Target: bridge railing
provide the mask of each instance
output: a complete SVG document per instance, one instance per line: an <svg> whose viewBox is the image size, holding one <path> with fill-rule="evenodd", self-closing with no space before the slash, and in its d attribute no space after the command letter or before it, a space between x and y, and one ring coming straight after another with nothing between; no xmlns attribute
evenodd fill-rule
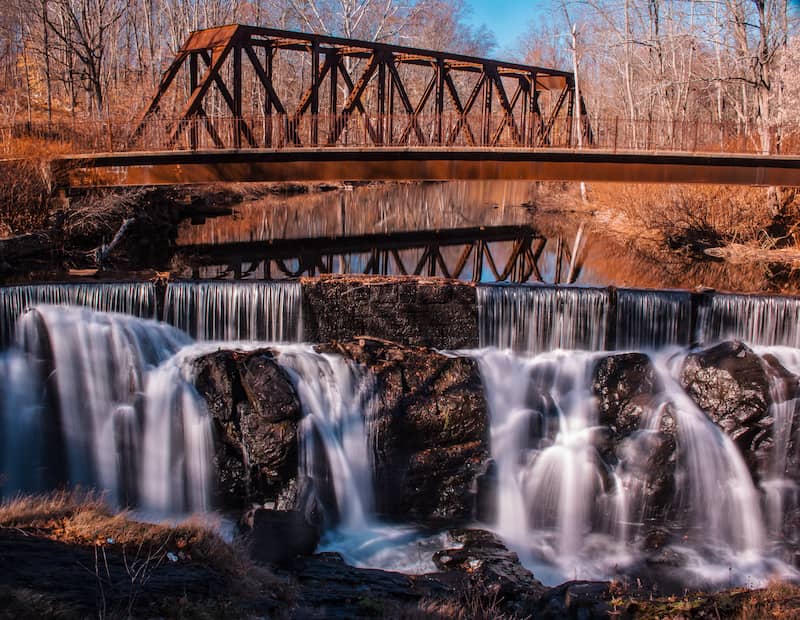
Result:
<svg viewBox="0 0 800 620"><path fill-rule="evenodd" d="M302 147L367 148L386 146L426 146L504 148L578 148L577 129L569 119L556 119L546 127L538 118L509 120L498 114L488 123L455 114L436 115L348 116L305 115L299 118L282 115L253 115L240 118L221 116L180 121L152 117L135 136L136 122L118 120L90 121L21 122L0 127L0 154L23 155L44 145L59 153L126 152L221 149L225 148L263 148L286 149ZM678 121L593 117L582 126L582 148L616 151L657 151L774 154L800 154L798 134L779 127L771 129L765 142L757 128L733 122Z"/></svg>

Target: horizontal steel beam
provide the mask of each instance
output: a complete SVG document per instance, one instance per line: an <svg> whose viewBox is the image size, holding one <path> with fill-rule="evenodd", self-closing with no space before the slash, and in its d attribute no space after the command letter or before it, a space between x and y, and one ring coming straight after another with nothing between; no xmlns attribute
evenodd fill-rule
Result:
<svg viewBox="0 0 800 620"><path fill-rule="evenodd" d="M760 186L800 186L800 158L787 156L612 152L595 150L486 148L401 148L386 147L363 149L329 148L260 149L121 153L62 156L51 163L58 187L75 188L200 184L224 182L368 181L373 180L539 180L644 183L691 183Z"/></svg>
<svg viewBox="0 0 800 620"><path fill-rule="evenodd" d="M511 241L526 237L540 236L533 227L525 225L474 227L438 230L403 231L334 237L292 238L268 240L186 245L177 247L182 254L190 255L207 262L238 259L251 260L270 258L293 258L305 255L321 255L363 253L374 249L387 250L407 250L436 245L443 247L464 245L479 241L489 242Z"/></svg>

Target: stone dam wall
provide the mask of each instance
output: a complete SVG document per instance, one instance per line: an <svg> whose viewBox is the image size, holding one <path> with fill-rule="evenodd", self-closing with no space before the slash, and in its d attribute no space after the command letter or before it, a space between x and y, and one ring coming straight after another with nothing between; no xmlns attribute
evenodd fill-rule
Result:
<svg viewBox="0 0 800 620"><path fill-rule="evenodd" d="M28 307L42 303L75 303L95 309L164 320L184 329L184 324L217 324L236 312L247 314L237 339L276 340L301 340L314 343L352 340L364 335L409 346L424 346L446 350L467 349L489 344L534 352L555 348L599 350L634 350L671 345L688 346L737 339L757 345L780 345L800 347L800 299L792 297L601 287L534 285L482 285L439 278L355 275L308 278L270 282L221 280L160 282L88 282L0 287L0 347L10 340L16 318ZM302 311L302 333L273 335L247 331L246 322L270 321L274 316L285 325L296 324L296 312ZM168 298L180 287L183 293L182 305L169 307ZM285 300L272 308L269 299Z"/></svg>

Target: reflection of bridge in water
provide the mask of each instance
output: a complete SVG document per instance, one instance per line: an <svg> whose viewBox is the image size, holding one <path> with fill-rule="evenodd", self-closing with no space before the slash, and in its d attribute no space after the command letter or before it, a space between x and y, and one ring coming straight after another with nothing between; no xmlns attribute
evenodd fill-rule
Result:
<svg viewBox="0 0 800 620"><path fill-rule="evenodd" d="M193 277L278 279L326 274L405 275L439 276L477 282L529 282L574 283L582 270L581 234L577 235L572 247L561 236L549 239L530 226L494 226L438 230L410 231L331 237L188 245L181 248L180 254L191 267Z"/></svg>

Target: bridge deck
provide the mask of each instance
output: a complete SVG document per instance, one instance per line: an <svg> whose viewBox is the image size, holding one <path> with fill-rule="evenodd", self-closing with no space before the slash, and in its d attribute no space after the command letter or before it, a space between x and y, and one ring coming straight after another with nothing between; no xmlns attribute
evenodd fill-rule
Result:
<svg viewBox="0 0 800 620"><path fill-rule="evenodd" d="M436 147L396 148L387 147L363 149L329 148L263 149L92 154L64 156L52 162L58 186L72 188L197 184L224 182L343 181L396 180L543 180L644 183L698 183L765 186L800 186L800 158L785 156L639 152L615 152L598 150L449 148Z"/></svg>

